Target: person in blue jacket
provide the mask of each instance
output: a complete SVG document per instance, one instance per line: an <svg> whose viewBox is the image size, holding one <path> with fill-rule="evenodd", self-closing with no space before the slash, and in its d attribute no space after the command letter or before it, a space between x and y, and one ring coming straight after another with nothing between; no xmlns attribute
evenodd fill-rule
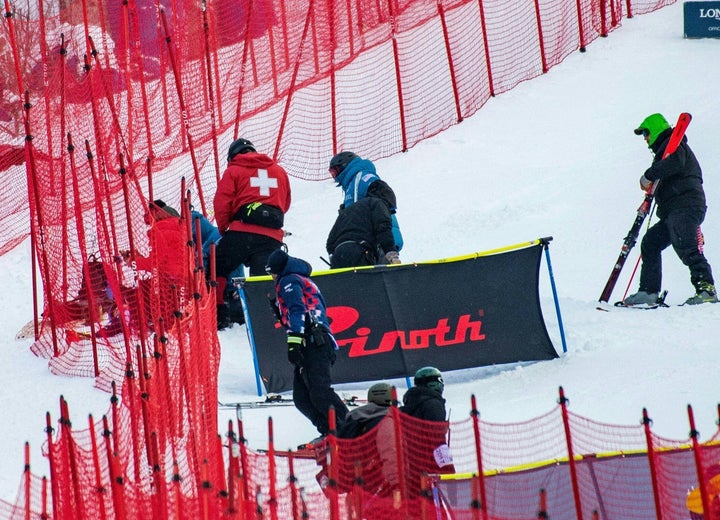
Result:
<svg viewBox="0 0 720 520"><path fill-rule="evenodd" d="M203 267L207 276L209 276L210 270L210 247L214 244L216 248L222 237L217 228L200 212L193 210L191 211L192 219L192 233L193 241L197 241L196 234L196 221L200 221L200 238L202 246L203 262ZM230 283L226 285L225 294L226 305L228 309L227 320L223 326L228 327L233 323L244 324L245 320L238 288L234 284ZM244 266L241 264L230 274L229 279L244 277Z"/></svg>
<svg viewBox="0 0 720 520"><path fill-rule="evenodd" d="M200 212L193 210L191 211L192 219L192 225L191 229L193 241L197 242L196 231L196 221L200 221L200 239L202 244L203 264L206 273L210 272L209 260L210 258L210 248L213 243L216 247L222 237L217 228Z"/></svg>
<svg viewBox="0 0 720 520"><path fill-rule="evenodd" d="M334 407L336 416L336 427L340 428L344 422L348 410L344 402L335 392L331 386L331 368L336 359L337 344L330 330L324 299L316 284L310 278L312 267L304 260L290 256L282 249L277 249L269 256L265 272L271 275L275 283L275 303L279 320L287 331L288 361L294 365L293 392L293 401L297 409L312 422L322 437L329 433L328 413L330 406Z"/></svg>
<svg viewBox="0 0 720 520"><path fill-rule="evenodd" d="M339 209L346 208L367 196L373 196L384 200L390 209L392 224L392 232L397 251L401 251L403 246L403 239L396 216L397 206L396 196L390 186L377 175L375 166L372 161L360 157L352 151L342 151L331 158L329 165L329 172L338 185L343 188L344 200ZM387 252L381 251L378 257L383 258Z"/></svg>

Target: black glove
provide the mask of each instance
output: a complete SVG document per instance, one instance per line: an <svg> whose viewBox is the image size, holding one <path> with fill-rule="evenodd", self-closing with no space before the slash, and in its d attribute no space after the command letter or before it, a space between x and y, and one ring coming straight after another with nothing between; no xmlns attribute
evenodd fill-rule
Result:
<svg viewBox="0 0 720 520"><path fill-rule="evenodd" d="M272 311L275 318L277 322L282 322L282 318L279 307L278 307L277 303L276 298L268 294L268 300Z"/></svg>
<svg viewBox="0 0 720 520"><path fill-rule="evenodd" d="M288 342L288 361L294 365L298 365L302 364L303 358L303 350L305 346L305 340L303 335L298 333L290 332L289 331L287 340Z"/></svg>

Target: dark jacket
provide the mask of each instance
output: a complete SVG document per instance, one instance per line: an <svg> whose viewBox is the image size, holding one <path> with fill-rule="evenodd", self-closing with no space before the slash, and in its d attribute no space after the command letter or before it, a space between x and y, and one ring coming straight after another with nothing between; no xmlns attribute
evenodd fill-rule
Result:
<svg viewBox="0 0 720 520"><path fill-rule="evenodd" d="M332 255L339 244L346 242L366 243L374 254L380 246L384 252L398 251L393 236L390 212L385 202L376 197L366 197L348 207L342 208L329 234L326 244L326 251Z"/></svg>
<svg viewBox="0 0 720 520"><path fill-rule="evenodd" d="M329 331L330 329L326 313L326 307L324 299L314 282L309 278L312 269L309 263L301 259L290 256L284 269L278 276L276 282L276 300L282 323L289 332L305 334L306 315L312 316Z"/></svg>
<svg viewBox="0 0 720 520"><path fill-rule="evenodd" d="M658 136L651 148L655 155L654 161L643 175L650 181L660 181L655 193L658 218L663 219L672 211L682 208L696 208L705 209L706 201L704 192L701 168L694 154L687 143L687 137L683 138L676 151L663 160L662 158L673 130L668 128Z"/></svg>
<svg viewBox="0 0 720 520"><path fill-rule="evenodd" d="M402 251L403 239L396 216L397 202L395 194L388 184L379 178L373 163L369 160L355 157L336 178L337 184L343 188L344 196L342 207L347 208L367 196L373 196L383 199L390 207L394 239L398 251Z"/></svg>
<svg viewBox="0 0 720 520"><path fill-rule="evenodd" d="M337 436L341 438L356 438L366 433L375 427L386 415L391 407L384 406L371 402L366 404L352 410L346 415L344 424L338 431Z"/></svg>
<svg viewBox="0 0 720 520"><path fill-rule="evenodd" d="M421 386L414 386L407 391L403 397L404 406L400 407L400 411L417 418L429 421L446 421L446 416L445 399L437 391Z"/></svg>
<svg viewBox="0 0 720 520"><path fill-rule="evenodd" d="M409 481L418 484L415 488L419 489L420 476L422 472L433 473L455 473L455 468L452 462L447 462L440 466L435 454L435 450L443 446L447 449L446 435L448 430L449 424L446 420L445 400L439 392L423 386L414 386L407 391L403 397L404 406L400 407L400 411L415 418L433 422L419 427L422 432L423 444L415 447L411 456L414 460L406 475ZM417 424L414 428L418 428Z"/></svg>

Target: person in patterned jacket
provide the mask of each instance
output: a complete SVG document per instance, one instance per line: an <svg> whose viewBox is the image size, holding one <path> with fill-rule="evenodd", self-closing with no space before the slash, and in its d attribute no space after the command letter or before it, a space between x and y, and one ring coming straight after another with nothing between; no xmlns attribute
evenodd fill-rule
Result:
<svg viewBox="0 0 720 520"><path fill-rule="evenodd" d="M293 400L297 409L312 422L322 437L329 433L328 412L331 405L335 409L337 429L341 427L348 412L345 403L335 392L331 386L331 368L336 359L337 344L330 330L324 299L320 291L310 277L312 269L309 263L301 259L290 256L282 249L278 249L270 255L266 268L267 273L271 275L275 283L277 315L287 332L288 360L294 367L293 390Z"/></svg>
<svg viewBox="0 0 720 520"><path fill-rule="evenodd" d="M267 155L257 152L253 144L246 139L240 138L232 143L228 152L228 165L218 184L213 203L216 223L222 238L218 245L216 255L216 269L217 285L216 294L218 331L231 325L226 299L227 278L239 265L247 265L251 277L265 274L264 269L270 254L282 245L284 215L291 205L291 192L288 176L285 170Z"/></svg>

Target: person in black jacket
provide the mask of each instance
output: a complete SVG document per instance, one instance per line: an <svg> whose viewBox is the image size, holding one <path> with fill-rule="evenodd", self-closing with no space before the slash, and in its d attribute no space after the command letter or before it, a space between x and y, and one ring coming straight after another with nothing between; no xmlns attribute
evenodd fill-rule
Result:
<svg viewBox="0 0 720 520"><path fill-rule="evenodd" d="M697 293L686 300L685 304L698 304L718 301L711 268L703 253L702 247L704 239L700 227L706 212L706 202L700 165L684 137L675 152L662 159L673 130L664 117L657 113L649 116L633 131L638 135L642 135L655 156L652 164L640 178L640 188L646 191L653 183L657 183L655 198L659 221L648 229L641 243L642 265L638 292L629 296L622 302L626 305L653 305L658 302L662 278L661 252L671 245L680 259L690 270L691 281Z"/></svg>
<svg viewBox="0 0 720 520"><path fill-rule="evenodd" d="M420 489L420 477L423 472L430 474L443 473L455 473L455 469L450 451L446 438L449 427L446 416L445 400L442 396L444 384L441 372L435 367L428 366L421 368L415 373L413 386L403 395L403 405L400 412L428 422L423 423L403 421L403 428L413 428L414 432L403 434L408 437L417 436L422 437L422 442L413 444L413 448L405 454L409 463L406 474L407 491L412 494L417 494Z"/></svg>
<svg viewBox="0 0 720 520"><path fill-rule="evenodd" d="M326 249L330 256L332 268L355 267L385 263L400 264L398 249L393 237L391 215L386 202L379 198L368 196L347 207L340 209L338 216L329 234L326 244ZM383 259L379 258L381 254L385 255Z"/></svg>
<svg viewBox="0 0 720 520"><path fill-rule="evenodd" d="M442 396L444 385L441 372L436 367L423 367L416 372L414 379L414 386L409 389L403 396L403 406L399 409L403 412L414 417L428 421L435 421L442 422L446 421L446 415L445 400Z"/></svg>
<svg viewBox="0 0 720 520"><path fill-rule="evenodd" d="M356 438L366 433L372 429L385 417L393 403L392 393L393 388L389 383L381 382L373 385L368 389L367 396L367 404L356 408L352 410L346 415L344 425L338 429L337 436L341 438Z"/></svg>

